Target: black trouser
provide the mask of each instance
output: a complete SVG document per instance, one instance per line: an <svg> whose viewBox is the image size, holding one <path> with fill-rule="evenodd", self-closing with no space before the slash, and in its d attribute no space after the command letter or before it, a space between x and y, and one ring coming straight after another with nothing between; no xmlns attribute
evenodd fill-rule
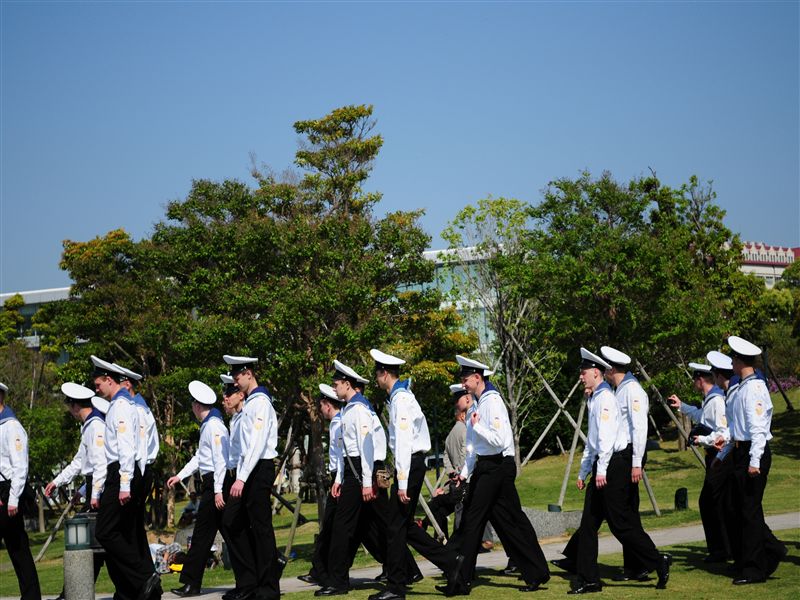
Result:
<svg viewBox="0 0 800 600"><path fill-rule="evenodd" d="M406 491L410 501L406 504L402 503L397 495L398 487L396 481L392 486L386 513L387 549L386 569L388 578L388 589L398 594L405 594L405 585L408 579L406 555L408 551L407 544L446 573L454 568L456 557L456 551L439 543L415 523L415 515L426 469L424 454L420 452L412 455Z"/></svg>
<svg viewBox="0 0 800 600"><path fill-rule="evenodd" d="M215 504L214 481L214 473L209 473L202 476L201 492L198 508L196 512L191 544L180 576L180 582L197 588L201 587L204 572L217 531L221 528L223 512L217 509Z"/></svg>
<svg viewBox="0 0 800 600"><path fill-rule="evenodd" d="M138 492L135 498L137 501L137 531L139 534L139 544L140 550L143 556L151 560L151 556L146 531L145 517L146 511L146 503L152 492L153 486L153 469L152 465L146 465L140 483Z"/></svg>
<svg viewBox="0 0 800 600"><path fill-rule="evenodd" d="M315 546L311 561L311 568L309 574L316 580L320 582L326 582L328 577L327 564L333 525L337 504L329 489L326 499L324 512L320 521L320 530L315 542ZM331 472L332 481L335 481L336 476L336 472Z"/></svg>
<svg viewBox="0 0 800 600"><path fill-rule="evenodd" d="M231 486L236 479L236 473L234 469L228 469L223 486L223 495L226 505L222 515L221 530L225 542L238 590L254 590L257 583L253 550L250 538L248 533L249 527L242 497L234 498L229 495Z"/></svg>
<svg viewBox="0 0 800 600"><path fill-rule="evenodd" d="M349 573L351 550L353 544L358 544L358 526L363 505L361 475L360 457L354 456L345 462L339 497L336 500L336 505L331 532L327 563L327 579L325 585L339 589L349 589Z"/></svg>
<svg viewBox="0 0 800 600"><path fill-rule="evenodd" d="M644 529L641 523L640 506L640 485L644 485L643 481L636 483L632 482L630 472L628 478L629 489L628 490L628 500L631 512L631 518L638 521L638 527ZM627 547L623 547L623 570L630 573L635 574L641 573L645 568L639 559L636 552ZM647 452L645 451L642 461L643 472L647 461ZM625 451L630 450L632 458L632 444L629 444Z"/></svg>
<svg viewBox="0 0 800 600"><path fill-rule="evenodd" d="M109 574L115 587L117 596L122 600L136 599L146 582L156 572L149 553L145 559L140 550L140 535L137 529L137 499L133 495L136 490L141 490L141 472L135 466L134 479L131 485L132 498L123 506L119 501L120 484L119 463L113 462L108 465L105 487L100 500L100 506L96 526L96 539L103 547L106 553L106 563Z"/></svg>
<svg viewBox="0 0 800 600"><path fill-rule="evenodd" d="M786 547L777 540L765 522L762 506L763 495L771 465L771 452L768 442L760 459L760 474L752 478L748 473L750 446L750 442L731 442L735 445L728 460L732 460L731 483L731 510L727 519L727 528L734 557L737 559L735 565L742 576L758 580L763 580L773 573L786 553Z"/></svg>
<svg viewBox="0 0 800 600"><path fill-rule="evenodd" d="M583 513L579 530L576 572L585 582L599 582L599 577L597 561L598 551L598 530L603 521L607 522L612 533L622 545L635 555L643 570L650 571L657 569L660 564L661 556L649 536L644 532L638 513L634 515L628 497L630 486L631 453L629 448L612 454L607 471L607 484L601 489L596 488L596 478L597 460L594 464L592 478L585 489L585 497Z"/></svg>
<svg viewBox="0 0 800 600"><path fill-rule="evenodd" d="M717 454L716 449L706 449L706 455L705 459L706 469L703 486L699 498L699 507L709 555L716 557L729 556L728 538L725 523L725 511L722 500L727 497L725 490L729 483L727 469L723 468L712 468L712 464Z"/></svg>
<svg viewBox="0 0 800 600"><path fill-rule="evenodd" d="M30 549L28 537L24 527L24 518L20 509L14 517L8 517L8 503L10 491L10 481L2 481L0 485L0 499L3 503L0 507L0 536L9 554L18 582L21 596L21 600L41 600L41 594L38 576Z"/></svg>
<svg viewBox="0 0 800 600"><path fill-rule="evenodd" d="M449 538L448 531L448 522L447 517L455 512L457 506L462 499L458 498L456 494L452 493L448 489L443 493L432 498L428 505L433 516L446 538ZM430 521L426 518L423 522L423 526L427 526Z"/></svg>
<svg viewBox="0 0 800 600"><path fill-rule="evenodd" d="M530 585L547 582L550 578L548 566L533 527L522 509L515 485L516 465L513 456L496 456L478 457L469 483L462 522L459 531L461 552L464 556L462 575L464 582L470 581L474 569L479 547L487 523L490 519L497 532L505 551L517 566L523 579Z"/></svg>

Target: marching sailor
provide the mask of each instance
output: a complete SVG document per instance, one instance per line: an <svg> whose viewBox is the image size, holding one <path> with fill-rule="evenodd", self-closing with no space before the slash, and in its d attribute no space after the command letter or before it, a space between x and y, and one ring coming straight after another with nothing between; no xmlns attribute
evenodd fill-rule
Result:
<svg viewBox="0 0 800 600"><path fill-rule="evenodd" d="M549 570L534 529L522 509L518 493L514 482L517 474L514 442L507 411L502 396L488 379L489 366L457 354L456 359L461 368L461 384L476 400L468 417L466 438L467 450L465 464L460 473L461 484L469 478L469 487L464 505L464 515L458 535L460 548L464 556L459 580L444 592L448 595L469 594L469 579L474 570L478 549L487 523L490 519L507 553L518 569L525 585L518 589L525 592L535 591L550 578Z"/></svg>
<svg viewBox="0 0 800 600"><path fill-rule="evenodd" d="M707 545L708 553L704 560L708 563L723 562L728 558L728 545L722 510L719 501L721 488L725 483L721 470L710 468L718 452L711 442L701 440L699 436L707 436L713 432L723 430L726 426L724 391L714 383L714 376L711 365L690 362L689 367L692 371L693 384L696 390L703 394L703 402L700 408L682 402L678 396L673 394L668 399L672 407L678 409L680 413L687 415L704 430L693 437L692 442L705 446L705 460L706 468L703 486L699 498L699 507Z"/></svg>
<svg viewBox="0 0 800 600"><path fill-rule="evenodd" d="M5 383L0 383L0 537L7 550L16 574L22 600L42 600L38 576L30 549L28 537L25 531L22 513L20 509L20 497L26 484L28 469L28 437L12 409L6 405L6 396L9 390Z"/></svg>
<svg viewBox="0 0 800 600"><path fill-rule="evenodd" d="M184 585L171 591L180 597L200 596L203 576L209 553L214 542L216 534L220 529L225 501L223 495L223 486L227 468L228 458L229 436L220 411L213 406L217 400L215 392L205 383L195 380L188 385L189 392L193 399L191 407L195 417L200 423L200 438L197 452L178 474L168 479L167 486L171 488L184 479L189 477L199 470L202 480L200 501L196 513L192 538L192 543L181 571L180 580Z"/></svg>
<svg viewBox="0 0 800 600"><path fill-rule="evenodd" d="M270 395L265 387L259 385L255 373L258 358L224 355L223 359L230 367L233 380L246 396L240 432L241 453L237 468L236 480L231 487L230 497L240 498L243 506L242 518L229 534L231 550L239 553L239 547L251 546L256 574L256 588L243 590L261 600L272 600L280 597L280 576L281 570L272 522L272 514L268 507L275 476L275 467L273 459L277 456L277 419ZM242 564L248 559L243 553L235 559Z"/></svg>

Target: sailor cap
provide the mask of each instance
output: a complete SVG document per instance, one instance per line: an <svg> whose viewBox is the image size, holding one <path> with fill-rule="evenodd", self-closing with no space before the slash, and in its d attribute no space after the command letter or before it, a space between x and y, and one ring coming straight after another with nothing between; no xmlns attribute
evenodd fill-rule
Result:
<svg viewBox="0 0 800 600"><path fill-rule="evenodd" d="M338 403L336 404L342 403L342 400L338 397L333 389L330 385L324 383L320 383L318 387L324 399L329 400L327 401Z"/></svg>
<svg viewBox="0 0 800 600"><path fill-rule="evenodd" d="M602 371L612 368L611 365L602 358L581 346L580 351L582 361L580 365L581 369L592 368L596 368Z"/></svg>
<svg viewBox="0 0 800 600"><path fill-rule="evenodd" d="M478 374L484 377L486 377L493 373L489 366L478 361L461 355L456 355L456 361L461 367L460 376L467 376L473 374Z"/></svg>
<svg viewBox="0 0 800 600"><path fill-rule="evenodd" d="M73 401L82 402L88 402L95 394L96 392L82 385L72 382L66 382L61 385L61 391L66 398L67 402Z"/></svg>
<svg viewBox="0 0 800 600"><path fill-rule="evenodd" d="M223 384L226 385L230 385L235 384L233 377L227 374L220 374L220 378Z"/></svg>
<svg viewBox="0 0 800 600"><path fill-rule="evenodd" d="M357 382L362 379L353 369L338 360L334 360L333 366L334 366L333 380L344 379L354 382Z"/></svg>
<svg viewBox="0 0 800 600"><path fill-rule="evenodd" d="M233 377L227 374L221 374L220 378L222 382L222 391L224 396L229 396L239 391L239 387L234 381Z"/></svg>
<svg viewBox="0 0 800 600"><path fill-rule="evenodd" d="M258 359L250 357L226 355L222 356L226 364L230 365L230 374L233 375L247 369L254 369Z"/></svg>
<svg viewBox="0 0 800 600"><path fill-rule="evenodd" d="M139 374L132 371L116 363L111 363L116 367L122 372L124 377L130 381L140 381L143 377Z"/></svg>
<svg viewBox="0 0 800 600"><path fill-rule="evenodd" d="M741 357L752 358L761 354L761 349L754 344L738 336L730 336L727 340L733 354Z"/></svg>
<svg viewBox="0 0 800 600"><path fill-rule="evenodd" d="M110 402L101 397L97 396L93 396L91 399L91 403L93 407L102 413L107 414L110 406Z"/></svg>
<svg viewBox="0 0 800 600"><path fill-rule="evenodd" d="M4 392L2 393L6 393L8 392L8 388L6 384L0 382L0 391Z"/></svg>
<svg viewBox="0 0 800 600"><path fill-rule="evenodd" d="M382 368L386 369L397 370L399 366L406 363L406 361L397 357L388 354L377 349L371 349L369 352L376 364L376 368Z"/></svg>
<svg viewBox="0 0 800 600"><path fill-rule="evenodd" d="M695 373L711 373L712 367L708 365L700 363L690 362L688 365L691 370Z"/></svg>
<svg viewBox="0 0 800 600"><path fill-rule="evenodd" d="M92 375L95 377L106 376L112 376L118 378L124 376L124 372L117 366L112 363L103 360L92 354L90 358L95 368Z"/></svg>
<svg viewBox="0 0 800 600"><path fill-rule="evenodd" d="M616 349L609 346L601 346L600 353L604 359L613 366L624 367L631 364L631 357L624 353Z"/></svg>
<svg viewBox="0 0 800 600"><path fill-rule="evenodd" d="M216 395L212 388L203 382L197 380L193 380L188 387L190 394L195 401L205 405L213 405L217 400Z"/></svg>
<svg viewBox="0 0 800 600"><path fill-rule="evenodd" d="M721 352L714 350L707 353L706 357L713 369L725 371L731 371L733 370L731 358Z"/></svg>
<svg viewBox="0 0 800 600"><path fill-rule="evenodd" d="M449 386L449 387L453 403L459 399L464 395L468 394L467 390L463 386L462 384L453 384Z"/></svg>

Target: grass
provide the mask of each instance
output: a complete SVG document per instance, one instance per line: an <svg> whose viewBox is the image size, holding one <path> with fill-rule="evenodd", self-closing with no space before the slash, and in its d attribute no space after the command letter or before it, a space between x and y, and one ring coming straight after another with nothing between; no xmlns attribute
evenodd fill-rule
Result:
<svg viewBox="0 0 800 600"><path fill-rule="evenodd" d="M697 504L704 473L691 451L679 452L674 438L661 443L661 449L649 453L647 472L662 514L659 518L654 514L645 490L641 490L642 519L646 529L655 529L701 522ZM800 483L800 388L790 391L790 397L797 410L787 413L782 397L773 394L775 409L773 421L773 462L764 502L764 509L767 514L800 511L800 496L796 493ZM550 456L529 463L517 479L517 486L524 505L546 510L547 504L557 503L567 461L567 456ZM314 536L317 531L316 504L306 504L301 512L311 521L298 528L293 546L296 556L287 566L283 576L292 577L308 572ZM63 535L60 531L37 566L43 593L55 595L60 591L63 581ZM691 551L680 547L676 552L678 573L686 573L686 580L698 579L680 595L695 598L715 597L696 594L706 586L700 579L706 575L705 571L696 573L690 564L684 566L682 556ZM0 596L13 596L19 592L7 552L0 549ZM584 495L575 488L579 455L572 466L563 510L581 510ZM283 550L288 540L292 515L284 509L273 518L279 549ZM512 581L505 577L489 577L486 587L476 589L471 598L506 591ZM207 586L233 585L233 572L218 568L206 572L203 583ZM623 585L614 585L614 594L635 598L654 593L652 586L640 589L642 584L627 587ZM680 487L687 487L689 496L689 510L674 511L674 493ZM764 593L765 586L751 586L742 590L736 589L737 595L745 598ZM110 592L113 588L104 568L97 583L97 591ZM33 555L37 554L48 534L30 534ZM354 569L376 564L362 551L357 554ZM433 582L425 580L409 597L433 592ZM797 586L797 532L793 532L793 566L780 569L795 568L794 586ZM565 593L567 588L559 583L560 577L554 577L547 587L559 594ZM172 540L173 530L159 533L162 540ZM603 557L603 563L619 564L614 557ZM675 580L676 591L684 580L682 575ZM311 595L298 593L293 598L311 597ZM169 579L165 579L165 587L174 583ZM787 579L778 572L780 581ZM772 581L768 589L773 593ZM362 597L353 593L352 598Z"/></svg>

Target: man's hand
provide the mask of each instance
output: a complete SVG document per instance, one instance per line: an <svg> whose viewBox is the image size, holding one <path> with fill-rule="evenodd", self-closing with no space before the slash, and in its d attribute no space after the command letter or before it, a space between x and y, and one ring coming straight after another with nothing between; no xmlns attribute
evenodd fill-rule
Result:
<svg viewBox="0 0 800 600"><path fill-rule="evenodd" d="M364 502L369 502L375 499L375 494L372 487L362 487L362 498Z"/></svg>
<svg viewBox="0 0 800 600"><path fill-rule="evenodd" d="M168 488L173 488L176 484L180 482L180 478L176 475L169 478L166 483Z"/></svg>
<svg viewBox="0 0 800 600"><path fill-rule="evenodd" d="M606 476L602 475L597 475L595 478L595 482L597 489L601 489L606 486L607 482L607 480Z"/></svg>
<svg viewBox="0 0 800 600"><path fill-rule="evenodd" d="M215 505L218 510L223 510L225 506L225 502L223 496L224 495L220 492L215 494Z"/></svg>
<svg viewBox="0 0 800 600"><path fill-rule="evenodd" d="M57 487L53 480L47 484L47 485L44 492L45 496L50 497L56 488Z"/></svg>
<svg viewBox="0 0 800 600"><path fill-rule="evenodd" d="M7 507L8 517L13 517L17 515L18 511L18 507L10 504Z"/></svg>
<svg viewBox="0 0 800 600"><path fill-rule="evenodd" d="M398 489L398 497L402 504L407 504L410 502L410 498L407 494L407 490L404 490Z"/></svg>
<svg viewBox="0 0 800 600"><path fill-rule="evenodd" d="M433 497L436 497L441 495L445 493L445 490L442 488L437 488L434 490Z"/></svg>
<svg viewBox="0 0 800 600"><path fill-rule="evenodd" d="M725 445L725 441L723 437L721 436L714 441L714 446L719 452L723 449Z"/></svg>
<svg viewBox="0 0 800 600"><path fill-rule="evenodd" d="M94 509L99 509L100 503L100 502L99 498L92 498L90 502L91 507Z"/></svg>
<svg viewBox="0 0 800 600"><path fill-rule="evenodd" d="M340 497L341 493L341 484L339 483L334 482L331 489L331 494L333 498L337 498Z"/></svg>
<svg viewBox="0 0 800 600"><path fill-rule="evenodd" d="M72 505L76 505L80 502L81 496L82 498L80 491L76 491L73 495L71 499L71 503Z"/></svg>
<svg viewBox="0 0 800 600"><path fill-rule="evenodd" d="M577 489L581 491L585 488L585 483L582 479L578 478L576 482Z"/></svg>
<svg viewBox="0 0 800 600"><path fill-rule="evenodd" d="M477 410L471 414L471 423L473 427L480 421L480 416Z"/></svg>
<svg viewBox="0 0 800 600"><path fill-rule="evenodd" d="M631 479L632 483L639 483L643 478L643 469L640 467L633 467L631 471Z"/></svg>
<svg viewBox="0 0 800 600"><path fill-rule="evenodd" d="M230 491L230 496L236 498L242 497L243 489L245 483L243 480L237 479L232 485Z"/></svg>
<svg viewBox="0 0 800 600"><path fill-rule="evenodd" d="M760 468L749 466L748 469L748 475L752 478L756 477L761 474L760 473Z"/></svg>
<svg viewBox="0 0 800 600"><path fill-rule="evenodd" d="M131 494L130 492L126 492L120 491L119 494L119 500L120 504L124 506L125 505L129 502L131 501Z"/></svg>
<svg viewBox="0 0 800 600"><path fill-rule="evenodd" d="M681 404L681 401L677 395L673 394L668 399L672 408L680 408Z"/></svg>

